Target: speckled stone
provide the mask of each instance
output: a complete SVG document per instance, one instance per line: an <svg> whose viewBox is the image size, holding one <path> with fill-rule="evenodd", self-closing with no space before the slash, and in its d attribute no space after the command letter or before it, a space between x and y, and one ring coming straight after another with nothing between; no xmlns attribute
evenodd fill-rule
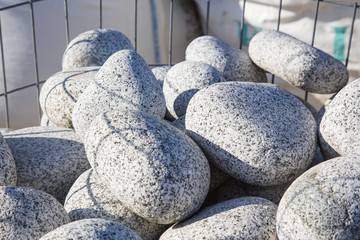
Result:
<svg viewBox="0 0 360 240"><path fill-rule="evenodd" d="M175 120L171 122L172 125L185 133L186 133L185 120L185 116L187 115L183 115L181 116Z"/></svg>
<svg viewBox="0 0 360 240"><path fill-rule="evenodd" d="M329 98L319 110L315 118L316 119L317 127L319 128L321 120L325 113L327 109L330 104L330 103L335 96L334 96L330 98Z"/></svg>
<svg viewBox="0 0 360 240"><path fill-rule="evenodd" d="M139 236L128 228L123 225L119 223L107 220L101 219L85 219L83 220L75 221L59 227L40 238L40 240L78 240L82 239L87 240L141 240Z"/></svg>
<svg viewBox="0 0 360 240"><path fill-rule="evenodd" d="M359 209L360 203L360 156L356 155L341 157L326 161L310 169L294 181L288 189L280 202L277 214L277 231L279 240L286 239L315 239L319 240L326 239L360 239L360 213Z"/></svg>
<svg viewBox="0 0 360 240"><path fill-rule="evenodd" d="M263 186L284 184L293 180L308 168L313 158L316 148L316 123L311 113L300 100L284 91L270 84L242 82L227 82L214 84L201 90L193 96L188 106L185 121L187 134L196 141L206 155L208 159L224 171L232 176L249 184Z"/></svg>
<svg viewBox="0 0 360 240"><path fill-rule="evenodd" d="M282 32L273 31L262 31L255 35L251 40L249 46L249 54L253 62L263 69L279 77L293 85L310 92L325 94L333 93L338 91L347 84L349 76L348 72L344 64L330 55L310 45Z"/></svg>
<svg viewBox="0 0 360 240"><path fill-rule="evenodd" d="M201 239L207 239L211 240L222 239L239 239L274 240L276 239L276 232L275 219L277 206L273 203L265 199L253 197L244 197L226 201L202 210L190 218L182 222L176 224L167 230L160 238L160 240Z"/></svg>
<svg viewBox="0 0 360 240"><path fill-rule="evenodd" d="M30 187L47 192L56 197L62 204L68 191L79 175L90 168L86 155L83 143L79 139L73 130L59 127L30 127L9 132L4 135L15 160L18 180L16 185Z"/></svg>
<svg viewBox="0 0 360 240"><path fill-rule="evenodd" d="M202 36L193 40L188 46L186 50L185 57L186 61L193 61L206 63L216 68L224 77L227 81L268 82L264 71L256 66L251 60L247 53L220 40L212 36Z"/></svg>
<svg viewBox="0 0 360 240"><path fill-rule="evenodd" d="M166 106L170 114L172 119L174 120L186 113L186 109L189 102L193 95L199 90L205 87L218 82L224 82L225 80L218 70L210 65L205 63L200 62L188 61L184 61L174 65L167 73L164 81L163 90L166 102Z"/></svg>
<svg viewBox="0 0 360 240"><path fill-rule="evenodd" d="M90 169L83 173L76 181L71 188L66 198L64 206L72 221L90 218L100 218L118 222L129 228L135 232L144 240L157 240L160 236L169 226L167 225L162 225L150 222L135 214L127 208L117 199L113 195L113 194L101 180L93 170L94 169Z"/></svg>
<svg viewBox="0 0 360 240"><path fill-rule="evenodd" d="M166 107L165 99L160 85L151 71L147 64L142 57L132 50L122 50L112 55L101 68L96 76L94 81L90 83L78 100L74 107L72 118L74 127L78 135L82 138L90 124L96 116L107 111L118 110L135 109L160 118L164 118Z"/></svg>
<svg viewBox="0 0 360 240"><path fill-rule="evenodd" d="M207 194L210 180L210 172L208 162L201 150L188 136L165 121L137 111L130 110L124 112L116 111L108 112L98 116L93 122L86 135L84 143L89 161L93 168L108 186L115 196L130 210L150 221L162 224L169 224L184 219L199 209Z"/></svg>
<svg viewBox="0 0 360 240"><path fill-rule="evenodd" d="M346 86L339 92L329 104L321 120L319 128L319 141L322 152L325 159L330 159L335 157L348 155L351 154L360 154L360 116L359 112L360 100L360 79L357 79Z"/></svg>
<svg viewBox="0 0 360 240"><path fill-rule="evenodd" d="M72 126L72 111L75 104L77 100L84 90L88 85L94 78L99 69L98 67L85 67L77 70L59 72L55 74L48 78L42 87L39 98L40 105L43 112L48 118L49 120L57 126L71 128Z"/></svg>
<svg viewBox="0 0 360 240"><path fill-rule="evenodd" d="M125 35L118 31L110 29L95 29L80 34L71 41L68 45L64 53L62 60L62 70L65 71L72 70L78 68L92 66L102 66L109 57L116 52L120 50L127 49L135 50L130 41Z"/></svg>
<svg viewBox="0 0 360 240"><path fill-rule="evenodd" d="M0 239L16 239L27 240L38 239L43 235L62 225L70 222L70 219L62 205L52 196L44 192L30 188L24 187L10 187L2 186L0 189L0 204L1 208L0 213Z"/></svg>
<svg viewBox="0 0 360 240"><path fill-rule="evenodd" d="M0 132L0 186L15 186L17 182L17 178L15 161L10 150L8 145L5 140L2 134Z"/></svg>
<svg viewBox="0 0 360 240"><path fill-rule="evenodd" d="M151 70L153 73L155 77L158 81L160 83L161 87L163 87L163 83L166 75L167 73L171 68L171 66L165 65L164 66L160 66L151 68Z"/></svg>
<svg viewBox="0 0 360 240"><path fill-rule="evenodd" d="M46 114L44 114L41 116L40 125L41 126L46 126L44 127L49 126L56 126L55 124L50 121Z"/></svg>

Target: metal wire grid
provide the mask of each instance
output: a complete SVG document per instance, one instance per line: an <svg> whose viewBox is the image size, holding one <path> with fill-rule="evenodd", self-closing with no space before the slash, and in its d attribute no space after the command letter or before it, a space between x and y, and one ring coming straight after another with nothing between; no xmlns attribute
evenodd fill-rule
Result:
<svg viewBox="0 0 360 240"><path fill-rule="evenodd" d="M0 93L0 97L4 97L5 109L6 127L10 128L9 113L8 95L13 93L18 92L30 87L36 86L38 97L40 92L40 85L46 81L39 81L39 70L37 54L37 49L34 16L34 11L33 4L45 0L30 0L0 8L0 45L2 68L2 72L4 92ZM31 26L32 34L34 58L35 78L34 83L17 88L10 91L7 90L7 81L5 67L6 66L4 54L3 39L1 28L1 13L6 10L15 8L24 5L28 5L30 9ZM324 3L331 4L353 8L352 22L351 27L346 57L345 62L345 66L347 66L349 61L352 39L357 11L360 5L355 2L352 4L338 1L326 0L308 0L311 1L316 2L316 7L314 15L314 21L311 44L313 47L316 33L316 28L319 12L319 5ZM151 66L164 65L173 65L172 60L173 24L174 2L175 0L170 0L170 7L169 11L170 15L169 26L168 62L160 64L150 64ZM138 16L138 0L134 0L134 18L135 22L134 27L134 46L136 52L137 50L137 40L138 24L137 20ZM64 0L64 16L65 20L66 42L70 43L69 28L70 28L68 10L68 1ZM239 48L242 49L243 44L244 24L245 20L246 0L242 0L242 17L240 29L240 37ZM210 16L211 0L206 0L207 6L207 12L206 16L204 34L208 36L209 30L209 22ZM103 13L102 0L99 0L99 28L103 27L102 21ZM276 29L279 31L282 8L282 0L279 0L278 16ZM39 101L38 104L38 110L39 122L41 117L41 111ZM307 100L308 96L308 92L305 92L304 100ZM274 83L275 76L272 74L272 83Z"/></svg>

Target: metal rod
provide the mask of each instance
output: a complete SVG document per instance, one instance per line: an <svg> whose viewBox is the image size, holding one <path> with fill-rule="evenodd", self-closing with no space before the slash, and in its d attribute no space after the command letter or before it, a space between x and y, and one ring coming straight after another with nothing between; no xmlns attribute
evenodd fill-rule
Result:
<svg viewBox="0 0 360 240"><path fill-rule="evenodd" d="M69 30L69 24L68 9L68 5L67 0L64 0L64 7L65 19L66 35L66 39L68 45L70 41Z"/></svg>
<svg viewBox="0 0 360 240"><path fill-rule="evenodd" d="M246 0L243 0L242 16L241 25L240 41L240 44L239 48L242 49L243 41L243 36L244 32L243 34L244 26L245 16L245 12Z"/></svg>
<svg viewBox="0 0 360 240"><path fill-rule="evenodd" d="M36 86L36 83L32 83L34 84L25 85L25 86L14 89L7 92L7 95L9 95L16 92L23 90L30 87ZM47 80L43 80L43 81L38 82L41 84L45 82ZM0 97L5 96L5 93L1 93L3 94L0 94Z"/></svg>
<svg viewBox="0 0 360 240"><path fill-rule="evenodd" d="M170 3L170 19L169 36L169 58L168 65L171 66L172 62L172 46L173 30L173 4L174 6L173 1L175 0L171 0Z"/></svg>
<svg viewBox="0 0 360 240"><path fill-rule="evenodd" d="M210 0L207 0L207 9L206 16L205 31L205 35L208 35L209 33L209 22L210 6Z"/></svg>
<svg viewBox="0 0 360 240"><path fill-rule="evenodd" d="M6 7L0 8L0 12L6 10L14 8L25 5L29 4L29 1L24 1L26 2L23 2L7 6ZM38 2L43 1L45 0L34 0L31 2Z"/></svg>
<svg viewBox="0 0 360 240"><path fill-rule="evenodd" d="M6 128L8 128L10 127L9 114L8 97L7 84L6 78L5 63L4 51L3 44L2 32L1 25L1 18L0 21L0 45L1 55L3 75L4 96L5 104L5 114L6 124Z"/></svg>
<svg viewBox="0 0 360 240"><path fill-rule="evenodd" d="M100 4L99 2L100 5L99 10L100 8L99 21L99 27L101 30L102 26L102 0L100 0Z"/></svg>
<svg viewBox="0 0 360 240"><path fill-rule="evenodd" d="M279 31L280 24L281 18L282 4L282 0L280 0L279 5L278 17L277 22L277 31ZM271 83L274 84L275 80L275 76L276 75L272 74Z"/></svg>
<svg viewBox="0 0 360 240"><path fill-rule="evenodd" d="M137 53L137 23L138 25L137 20L138 6L137 8L138 4L138 2L139 1L135 0L135 29L134 44L135 50Z"/></svg>
<svg viewBox="0 0 360 240"><path fill-rule="evenodd" d="M357 8L360 6L356 3L354 3L354 9L352 21L350 34L348 46L346 60L345 65L347 68L349 59L350 53L350 51L352 39L354 29L354 25L356 16Z"/></svg>

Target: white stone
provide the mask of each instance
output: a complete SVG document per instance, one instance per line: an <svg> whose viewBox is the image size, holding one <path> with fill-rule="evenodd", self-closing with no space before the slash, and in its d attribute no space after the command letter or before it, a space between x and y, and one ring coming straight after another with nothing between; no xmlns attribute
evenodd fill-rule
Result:
<svg viewBox="0 0 360 240"><path fill-rule="evenodd" d="M4 138L2 134L0 132L0 186L15 186L17 183L17 179L16 166L15 161L13 157L9 147Z"/></svg>

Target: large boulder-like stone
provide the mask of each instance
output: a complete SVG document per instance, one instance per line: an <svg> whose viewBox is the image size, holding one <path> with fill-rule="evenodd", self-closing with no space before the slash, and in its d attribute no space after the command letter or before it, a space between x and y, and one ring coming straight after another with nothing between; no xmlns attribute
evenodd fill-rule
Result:
<svg viewBox="0 0 360 240"><path fill-rule="evenodd" d="M0 132L0 186L15 186L17 183L17 179L16 166L15 161L9 147L4 138L2 134Z"/></svg>

